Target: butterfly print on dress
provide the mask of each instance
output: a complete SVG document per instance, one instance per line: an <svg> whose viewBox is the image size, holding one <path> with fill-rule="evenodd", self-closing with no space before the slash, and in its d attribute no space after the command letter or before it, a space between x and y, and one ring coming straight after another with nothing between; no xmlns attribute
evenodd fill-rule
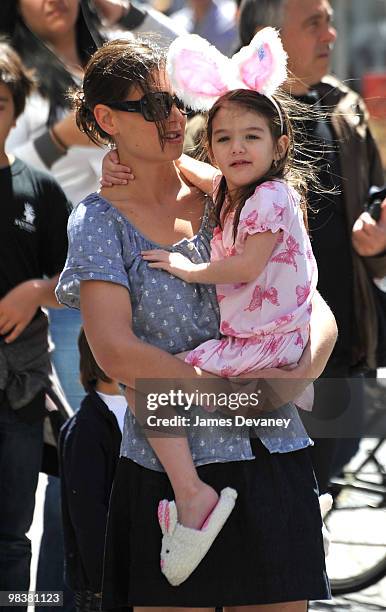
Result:
<svg viewBox="0 0 386 612"><path fill-rule="evenodd" d="M205 350L203 349L197 349L193 351L187 356L187 363L188 363L193 366L200 366L202 363L202 357L204 353L205 355Z"/></svg>
<svg viewBox="0 0 386 612"><path fill-rule="evenodd" d="M273 203L273 206L276 214L275 216L281 221L283 220L283 216L285 211L285 207L280 206L277 204Z"/></svg>
<svg viewBox="0 0 386 612"><path fill-rule="evenodd" d="M227 321L222 321L220 328L220 332L224 334L224 335L235 336L235 338L238 334L231 326Z"/></svg>
<svg viewBox="0 0 386 612"><path fill-rule="evenodd" d="M237 371L237 370L229 365L226 365L221 369L220 376L226 378L234 375Z"/></svg>
<svg viewBox="0 0 386 612"><path fill-rule="evenodd" d="M294 267L297 272L297 266L295 258L296 254L297 255L301 256L302 254L299 248L299 244L291 235L285 240L286 248L275 255L270 261L277 263L281 263L294 266Z"/></svg>
<svg viewBox="0 0 386 612"><path fill-rule="evenodd" d="M292 314L288 314L280 317L275 320L274 323L277 327L280 327L293 321L294 317L294 315Z"/></svg>
<svg viewBox="0 0 386 612"><path fill-rule="evenodd" d="M265 290L261 286L257 285L253 292L252 298L248 307L243 310L246 311L253 311L257 309L262 307L263 300L269 301L273 305L279 305L277 288L271 287Z"/></svg>
<svg viewBox="0 0 386 612"><path fill-rule="evenodd" d="M296 286L297 304L298 307L305 303L310 293L311 287L311 282L309 281L304 286L298 285Z"/></svg>
<svg viewBox="0 0 386 612"><path fill-rule="evenodd" d="M241 227L246 227L251 229L256 227L258 216L258 211L254 210L248 214L240 223Z"/></svg>

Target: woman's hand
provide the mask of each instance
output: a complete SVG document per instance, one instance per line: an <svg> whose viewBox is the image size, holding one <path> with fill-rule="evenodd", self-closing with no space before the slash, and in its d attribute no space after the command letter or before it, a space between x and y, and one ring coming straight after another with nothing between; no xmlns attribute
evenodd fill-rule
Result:
<svg viewBox="0 0 386 612"><path fill-rule="evenodd" d="M172 253L168 251L159 249L152 250L141 251L143 259L149 262L149 268L162 269L187 282L191 282L191 276L197 267L190 260L179 253Z"/></svg>
<svg viewBox="0 0 386 612"><path fill-rule="evenodd" d="M110 151L104 156L102 164L102 176L100 180L101 187L111 187L114 185L127 185L129 181L135 178L131 169L127 166L120 164L120 162L117 150L114 149Z"/></svg>

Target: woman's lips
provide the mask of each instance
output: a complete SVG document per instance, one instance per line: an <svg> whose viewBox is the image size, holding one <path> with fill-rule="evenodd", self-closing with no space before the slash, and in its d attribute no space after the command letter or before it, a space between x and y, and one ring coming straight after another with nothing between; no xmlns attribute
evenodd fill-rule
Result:
<svg viewBox="0 0 386 612"><path fill-rule="evenodd" d="M184 133L180 132L175 131L177 132L167 132L165 135L165 140L170 143L177 144L181 144L183 141L183 134Z"/></svg>

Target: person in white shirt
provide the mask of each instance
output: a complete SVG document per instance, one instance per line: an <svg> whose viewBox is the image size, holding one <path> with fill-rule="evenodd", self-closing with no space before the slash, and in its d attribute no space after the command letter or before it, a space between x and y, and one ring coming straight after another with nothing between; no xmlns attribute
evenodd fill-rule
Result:
<svg viewBox="0 0 386 612"><path fill-rule="evenodd" d="M186 33L186 30L172 19L149 5L144 3L136 3L129 0L92 0L92 4L102 21L107 38L113 38L117 27L120 31L119 36L121 36L121 31L128 31L135 36L139 36L148 34L155 35L158 44L162 47L168 47L171 41L178 36ZM88 0L82 0L83 3Z"/></svg>

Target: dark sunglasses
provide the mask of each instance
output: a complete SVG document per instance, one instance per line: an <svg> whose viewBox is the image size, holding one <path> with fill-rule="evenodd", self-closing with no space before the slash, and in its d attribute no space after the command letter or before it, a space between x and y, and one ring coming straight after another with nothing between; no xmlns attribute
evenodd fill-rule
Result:
<svg viewBox="0 0 386 612"><path fill-rule="evenodd" d="M139 101L129 101L105 103L108 106L113 109L128 112L132 112L141 113L145 120L151 122L164 120L168 118L174 105L180 110L182 114L188 114L182 101L168 92L153 92L143 96Z"/></svg>

